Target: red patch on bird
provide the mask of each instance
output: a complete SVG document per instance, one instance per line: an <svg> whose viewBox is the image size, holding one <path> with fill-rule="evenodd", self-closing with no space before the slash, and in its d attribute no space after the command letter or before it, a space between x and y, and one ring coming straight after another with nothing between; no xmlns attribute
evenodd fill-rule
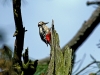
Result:
<svg viewBox="0 0 100 75"><path fill-rule="evenodd" d="M48 33L46 36L46 39L49 43L51 40L51 33Z"/></svg>

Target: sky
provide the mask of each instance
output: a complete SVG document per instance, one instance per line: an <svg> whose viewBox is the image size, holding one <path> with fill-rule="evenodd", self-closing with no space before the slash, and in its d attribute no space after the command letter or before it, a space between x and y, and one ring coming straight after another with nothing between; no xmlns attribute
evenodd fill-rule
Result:
<svg viewBox="0 0 100 75"><path fill-rule="evenodd" d="M52 18L54 21L54 25L56 30L59 35L60 42L60 46L62 47L71 40L80 28L84 22L88 20L93 12L96 8L95 8L92 6L87 6L86 4L87 0L22 0L22 4L21 9L22 14L23 26L28 30L25 34L24 45L24 49L29 48L29 56L35 59L41 59L49 56L50 52L50 47L46 47L48 46L40 39L38 25L37 25L39 21L49 22L48 27L51 27ZM0 3L0 28L2 28L6 33L6 37L7 39L6 44L10 46L13 50L14 48L14 43L15 37L13 37L13 36L15 29L15 25L14 21L12 4L11 0L6 1L1 0ZM77 61L83 58L84 54L86 55L83 63L80 69L84 67L88 64L93 61L90 57L90 54L94 56L97 60L99 60L100 54L100 49L95 45L99 43L100 36L99 38L100 32L100 26L98 26L94 31L83 44L79 47L77 53L76 51L77 58L76 56L76 61Z"/></svg>

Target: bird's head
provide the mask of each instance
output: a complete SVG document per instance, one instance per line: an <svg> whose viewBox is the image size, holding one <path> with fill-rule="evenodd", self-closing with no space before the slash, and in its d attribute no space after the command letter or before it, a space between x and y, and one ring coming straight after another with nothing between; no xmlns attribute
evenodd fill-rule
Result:
<svg viewBox="0 0 100 75"><path fill-rule="evenodd" d="M48 24L50 22L46 22L46 23L42 21L41 20L38 24L38 27L44 25Z"/></svg>

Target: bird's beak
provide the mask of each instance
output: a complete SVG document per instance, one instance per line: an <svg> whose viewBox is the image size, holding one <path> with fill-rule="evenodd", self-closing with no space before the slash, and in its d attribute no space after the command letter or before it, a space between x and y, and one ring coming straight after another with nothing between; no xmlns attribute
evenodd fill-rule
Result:
<svg viewBox="0 0 100 75"><path fill-rule="evenodd" d="M43 24L48 24L50 22L47 22Z"/></svg>
<svg viewBox="0 0 100 75"><path fill-rule="evenodd" d="M44 23L44 22L41 24L38 23L38 27L44 25L48 24L49 22Z"/></svg>

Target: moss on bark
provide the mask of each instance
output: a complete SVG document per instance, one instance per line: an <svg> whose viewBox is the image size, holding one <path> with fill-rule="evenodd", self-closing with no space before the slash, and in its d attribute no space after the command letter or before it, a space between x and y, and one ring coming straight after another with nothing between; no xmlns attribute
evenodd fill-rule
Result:
<svg viewBox="0 0 100 75"><path fill-rule="evenodd" d="M57 32L56 34L56 29L55 31L53 25L54 27L53 22L52 20L52 33L51 38L52 36L51 47L50 58L50 62L48 68L47 75L71 75L72 69L72 49L71 49L67 46L64 51L64 53L62 52L60 47L59 44L59 37Z"/></svg>

